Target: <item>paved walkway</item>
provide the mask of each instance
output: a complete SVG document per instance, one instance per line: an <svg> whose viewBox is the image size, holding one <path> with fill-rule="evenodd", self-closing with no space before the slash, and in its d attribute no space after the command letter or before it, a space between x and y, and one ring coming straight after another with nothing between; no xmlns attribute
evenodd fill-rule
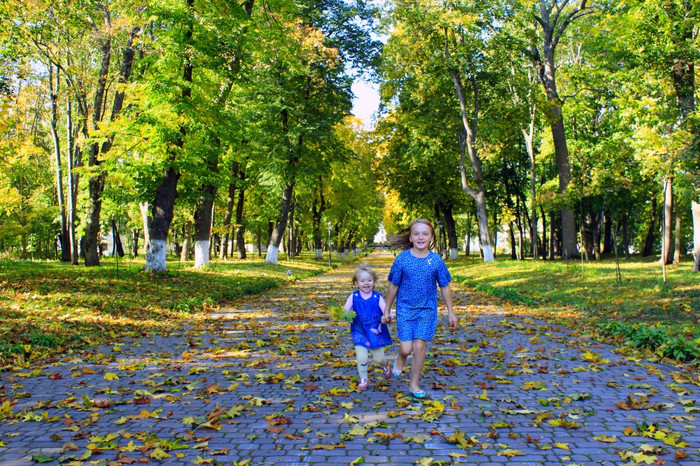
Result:
<svg viewBox="0 0 700 466"><path fill-rule="evenodd" d="M126 464L161 461L167 464L337 465L358 464L489 465L700 464L699 377L662 365L629 360L616 354L613 347L597 344L574 332L533 318L507 315L454 286L456 310L462 327L454 334L445 331L446 316L431 346L421 384L431 397L425 402L407 397L407 378L384 380L376 364L367 392L354 391L356 373L347 324L330 323L325 309L331 297L341 303L351 290L351 265L233 304L212 327L183 330L182 335L139 340L78 355L53 366L0 375L0 393L17 404L0 404L0 464ZM384 283L393 256L373 254L369 259Z"/></svg>

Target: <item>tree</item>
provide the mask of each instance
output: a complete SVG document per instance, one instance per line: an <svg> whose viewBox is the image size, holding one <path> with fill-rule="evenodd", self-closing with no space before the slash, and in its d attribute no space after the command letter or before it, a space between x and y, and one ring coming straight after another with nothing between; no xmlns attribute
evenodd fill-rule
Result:
<svg viewBox="0 0 700 466"><path fill-rule="evenodd" d="M550 124L555 151L556 161L559 177L559 193L565 200L568 195L567 191L571 180L571 173L565 128L562 110L565 101L559 95L556 80L556 69L555 52L566 30L572 22L581 17L595 12L593 7L587 5L587 0L576 0L571 7L572 0L556 1L539 0L539 14L535 14L535 19L541 30L541 51L538 45L532 45L531 50L532 60L544 89L549 105L545 111ZM578 257L574 213L570 206L565 206L561 209L562 227L562 254L565 259Z"/></svg>

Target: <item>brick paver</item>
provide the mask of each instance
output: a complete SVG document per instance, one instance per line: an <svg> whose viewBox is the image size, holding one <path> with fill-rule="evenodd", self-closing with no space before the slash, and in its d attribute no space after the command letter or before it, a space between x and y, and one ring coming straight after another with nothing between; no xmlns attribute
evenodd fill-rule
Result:
<svg viewBox="0 0 700 466"><path fill-rule="evenodd" d="M0 417L0 464L21 466L44 460L49 464L129 464L148 460L167 464L346 465L355 461L370 464L538 465L547 464L700 464L698 376L673 367L622 357L610 346L597 343L571 330L529 316L511 315L453 285L460 328L454 335L445 331L444 321L429 349L422 384L431 397L421 402L407 397L407 377L385 381L376 365L367 392L354 391L356 373L347 324L330 322L325 308L332 297L341 303L350 291L351 264L320 276L232 304L211 326L185 329L178 335L129 341L68 357L56 364L0 374ZM384 282L393 256L374 253L369 259Z"/></svg>

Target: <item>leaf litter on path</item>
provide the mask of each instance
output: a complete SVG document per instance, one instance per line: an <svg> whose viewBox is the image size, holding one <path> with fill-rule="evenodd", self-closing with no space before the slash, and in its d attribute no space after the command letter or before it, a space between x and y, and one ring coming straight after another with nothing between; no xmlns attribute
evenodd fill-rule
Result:
<svg viewBox="0 0 700 466"><path fill-rule="evenodd" d="M243 298L205 323L173 335L131 340L69 356L50 366L1 375L0 387L0 462L23 457L26 464L45 461L66 464L89 464L95 460L123 464L149 460L189 464L325 464L330 457L347 459L347 464L419 464L452 464L484 462L501 457L553 464L645 462L650 459L659 464L695 464L700 461L697 398L698 374L683 373L672 367L629 359L571 329L497 306L452 284L460 329L454 333L447 331L445 310L435 339L430 343L421 383L430 396L425 401L407 397L407 369L400 379L385 380L378 365L372 365L370 390L358 392L353 348L349 335L349 323L332 319L328 307L343 302L351 291L352 264L258 295ZM380 275L377 290L386 294L391 255L373 254L367 259ZM391 359L397 354L396 344L386 351ZM395 325L389 327L396 343Z"/></svg>

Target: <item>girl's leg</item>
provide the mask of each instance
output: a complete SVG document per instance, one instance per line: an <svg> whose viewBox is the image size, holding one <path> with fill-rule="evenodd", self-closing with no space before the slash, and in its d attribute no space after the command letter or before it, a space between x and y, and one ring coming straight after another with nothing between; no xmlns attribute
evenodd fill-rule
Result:
<svg viewBox="0 0 700 466"><path fill-rule="evenodd" d="M385 366L387 363L387 359L386 357L384 348L382 347L383 348L378 348L370 350L371 352L373 361L382 366Z"/></svg>
<svg viewBox="0 0 700 466"><path fill-rule="evenodd" d="M399 347L398 355L394 363L396 370L400 372L403 368L406 363L408 357L413 350L413 340L409 341L401 341Z"/></svg>
<svg viewBox="0 0 700 466"><path fill-rule="evenodd" d="M415 393L419 390L419 379L424 365L426 352L427 342L421 339L415 339L412 343L413 355L411 367L409 387L411 391Z"/></svg>
<svg viewBox="0 0 700 466"><path fill-rule="evenodd" d="M355 347L356 355L356 359L359 378L358 385L358 389L363 390L367 388L368 384L368 349L362 346L356 345Z"/></svg>
<svg viewBox="0 0 700 466"><path fill-rule="evenodd" d="M374 361L382 366L382 370L384 377L388 379L392 377L393 373L391 365L386 357L384 348L380 348L372 350L372 356Z"/></svg>

